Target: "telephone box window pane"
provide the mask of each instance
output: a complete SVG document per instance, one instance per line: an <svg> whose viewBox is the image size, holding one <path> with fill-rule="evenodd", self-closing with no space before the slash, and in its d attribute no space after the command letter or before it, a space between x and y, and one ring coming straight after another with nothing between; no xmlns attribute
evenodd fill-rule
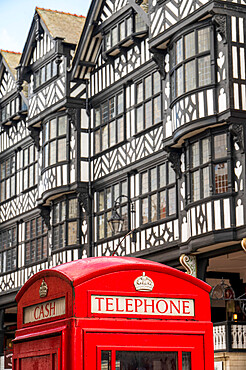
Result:
<svg viewBox="0 0 246 370"><path fill-rule="evenodd" d="M191 353L189 352L182 352L182 370L191 370Z"/></svg>
<svg viewBox="0 0 246 370"><path fill-rule="evenodd" d="M178 352L158 352L152 351L154 352L143 351L139 352L135 351L116 351L116 370L120 370L125 369L129 370L144 369L167 369L178 370Z"/></svg>
<svg viewBox="0 0 246 370"><path fill-rule="evenodd" d="M101 370L111 370L111 351L101 351Z"/></svg>

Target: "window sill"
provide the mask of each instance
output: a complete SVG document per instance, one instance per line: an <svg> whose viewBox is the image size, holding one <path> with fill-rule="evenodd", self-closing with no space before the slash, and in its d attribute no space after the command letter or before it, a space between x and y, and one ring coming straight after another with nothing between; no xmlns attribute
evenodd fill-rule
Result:
<svg viewBox="0 0 246 370"><path fill-rule="evenodd" d="M211 89L216 87L216 84L214 83L210 83L210 84L200 87L194 88L196 89L191 90L188 92L186 92L172 100L170 104L170 108L172 109L175 104L181 100L187 97L188 96L198 93L205 90Z"/></svg>

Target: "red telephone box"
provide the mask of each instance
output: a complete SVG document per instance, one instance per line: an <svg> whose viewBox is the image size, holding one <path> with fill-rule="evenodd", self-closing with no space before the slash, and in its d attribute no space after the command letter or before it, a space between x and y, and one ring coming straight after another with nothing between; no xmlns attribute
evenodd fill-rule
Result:
<svg viewBox="0 0 246 370"><path fill-rule="evenodd" d="M18 310L18 328L14 342L13 370L79 370L178 370L213 370L213 347L212 324L210 320L210 311L209 286L201 281L177 270L161 264L145 260L123 257L99 257L76 261L42 271L30 278L17 294Z"/></svg>

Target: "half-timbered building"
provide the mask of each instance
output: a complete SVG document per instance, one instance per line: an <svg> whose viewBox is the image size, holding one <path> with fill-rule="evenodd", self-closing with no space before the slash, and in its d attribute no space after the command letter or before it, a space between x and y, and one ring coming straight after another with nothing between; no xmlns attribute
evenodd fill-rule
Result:
<svg viewBox="0 0 246 370"><path fill-rule="evenodd" d="M236 361L246 361L244 357L246 325L237 322L245 319L246 312L244 299L246 278L245 177L245 140L244 123L246 107L245 57L246 41L246 12L243 0L233 1L117 0L92 0L87 18L65 13L37 8L31 26L22 55L1 51L0 68L0 109L1 113L0 162L0 296L2 352L9 344L16 320L15 294L27 279L37 271L79 258L107 255L129 255L153 260L186 270L214 286L211 302L216 356L218 362L233 358L235 368L239 369ZM115 215L124 222L121 229L113 233L109 222ZM235 357L228 352L243 352Z"/></svg>

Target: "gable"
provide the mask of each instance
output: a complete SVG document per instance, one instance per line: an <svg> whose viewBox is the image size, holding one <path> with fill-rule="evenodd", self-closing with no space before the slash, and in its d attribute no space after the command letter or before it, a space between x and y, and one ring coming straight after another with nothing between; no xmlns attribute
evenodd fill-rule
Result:
<svg viewBox="0 0 246 370"><path fill-rule="evenodd" d="M51 51L53 49L54 49L55 44L51 37L50 36L46 31L44 31L42 36L43 37L38 40L35 41L35 46L32 51L29 63L30 65L34 63L41 58Z"/></svg>
<svg viewBox="0 0 246 370"><path fill-rule="evenodd" d="M115 13L119 11L121 9L126 5L127 5L127 0L106 0L103 5L102 8L102 10L99 19L99 25L109 18Z"/></svg>
<svg viewBox="0 0 246 370"><path fill-rule="evenodd" d="M13 77L8 70L4 67L0 83L0 99L1 99L13 90L15 89L16 85L16 84Z"/></svg>

